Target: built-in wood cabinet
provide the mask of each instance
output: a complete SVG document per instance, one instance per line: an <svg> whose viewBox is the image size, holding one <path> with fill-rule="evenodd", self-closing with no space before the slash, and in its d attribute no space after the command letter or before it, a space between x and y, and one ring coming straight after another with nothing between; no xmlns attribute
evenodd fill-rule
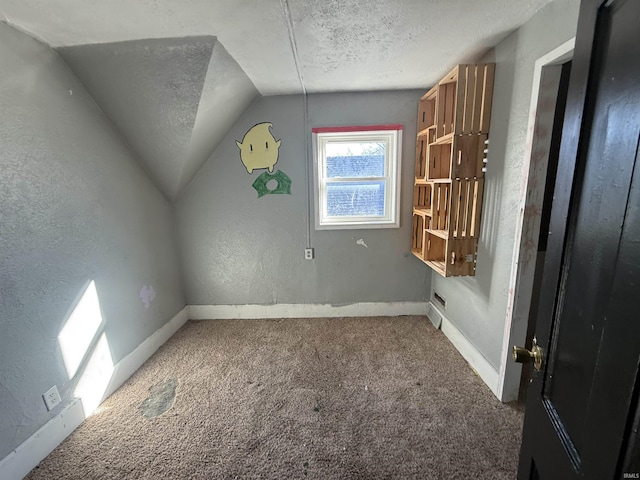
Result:
<svg viewBox="0 0 640 480"><path fill-rule="evenodd" d="M455 276L475 275L477 252L482 206L485 167L488 142L495 64L473 64L457 66L420 99L418 111L418 130L416 147L415 179L413 196L412 253L444 277Z"/></svg>

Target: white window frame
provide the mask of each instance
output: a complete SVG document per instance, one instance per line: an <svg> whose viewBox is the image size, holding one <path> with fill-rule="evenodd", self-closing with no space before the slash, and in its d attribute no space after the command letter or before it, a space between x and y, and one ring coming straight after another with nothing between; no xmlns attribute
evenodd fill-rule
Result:
<svg viewBox="0 0 640 480"><path fill-rule="evenodd" d="M315 222L315 230L348 229L400 228L400 197L402 145L402 125L377 125L375 126L333 127L313 128L314 176ZM381 177L335 177L330 179L326 177L326 145L333 142L355 142L381 141L386 144L385 165L385 175ZM328 216L327 211L327 197L326 183L345 182L354 183L381 180L385 182L385 203L384 216Z"/></svg>

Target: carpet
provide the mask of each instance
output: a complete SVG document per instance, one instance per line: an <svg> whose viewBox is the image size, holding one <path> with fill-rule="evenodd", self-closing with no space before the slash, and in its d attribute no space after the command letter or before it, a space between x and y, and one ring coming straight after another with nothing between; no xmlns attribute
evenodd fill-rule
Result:
<svg viewBox="0 0 640 480"><path fill-rule="evenodd" d="M439 330L435 329L425 316L402 317L189 321L90 417L25 478L29 480L84 479L515 479L524 410L520 406L500 403Z"/></svg>

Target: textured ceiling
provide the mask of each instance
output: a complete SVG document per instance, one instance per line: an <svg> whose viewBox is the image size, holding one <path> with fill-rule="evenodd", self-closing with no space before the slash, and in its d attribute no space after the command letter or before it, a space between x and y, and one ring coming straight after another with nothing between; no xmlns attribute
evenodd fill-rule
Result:
<svg viewBox="0 0 640 480"><path fill-rule="evenodd" d="M0 0L0 19L55 48L86 87L168 199L174 200L215 150L221 140L257 95L426 88L434 83L455 64L473 61L551 0L184 0Z"/></svg>
<svg viewBox="0 0 640 480"><path fill-rule="evenodd" d="M301 86L287 26L292 24L300 73L309 92L348 91L411 88L424 88L432 84L454 64L471 60L523 23L549 0L203 0L175 1L171 0L0 0L0 18L55 47L117 42L154 38L174 38L194 36L216 36L262 94L284 94L300 92Z"/></svg>

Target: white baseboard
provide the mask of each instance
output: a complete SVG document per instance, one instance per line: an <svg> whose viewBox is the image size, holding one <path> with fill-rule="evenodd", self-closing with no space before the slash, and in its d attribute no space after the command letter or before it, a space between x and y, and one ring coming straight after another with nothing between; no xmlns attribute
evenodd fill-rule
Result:
<svg viewBox="0 0 640 480"><path fill-rule="evenodd" d="M168 322L146 339L133 351L126 356L115 365L111 380L107 388L103 397L103 401L119 388L128 379L181 327L189 320L188 307L185 307Z"/></svg>
<svg viewBox="0 0 640 480"><path fill-rule="evenodd" d="M424 302L373 302L371 303L358 303L343 305L319 304L284 304L262 305L188 305L190 320L222 319L301 318L350 317L385 316L416 315L426 315L428 305Z"/></svg>
<svg viewBox="0 0 640 480"><path fill-rule="evenodd" d="M25 476L83 422L85 417L80 399L74 399L72 403L66 407L57 415L50 420L8 455L0 461L0 478L8 480L20 480Z"/></svg>
<svg viewBox="0 0 640 480"><path fill-rule="evenodd" d="M430 303L429 308L439 314L441 318L441 329L444 334L456 348L471 367L480 377L498 399L500 399L499 390L499 373L477 349L465 335L449 320L442 313L436 306Z"/></svg>
<svg viewBox="0 0 640 480"><path fill-rule="evenodd" d="M50 420L8 455L0 461L0 479L7 480L20 480L25 476L41 461L50 453L83 422L86 417L80 398L75 398L70 405L66 406L61 412ZM182 326L188 319L188 308L185 307L167 323L142 342L137 348L115 365L112 376L103 399L104 400L116 390Z"/></svg>

